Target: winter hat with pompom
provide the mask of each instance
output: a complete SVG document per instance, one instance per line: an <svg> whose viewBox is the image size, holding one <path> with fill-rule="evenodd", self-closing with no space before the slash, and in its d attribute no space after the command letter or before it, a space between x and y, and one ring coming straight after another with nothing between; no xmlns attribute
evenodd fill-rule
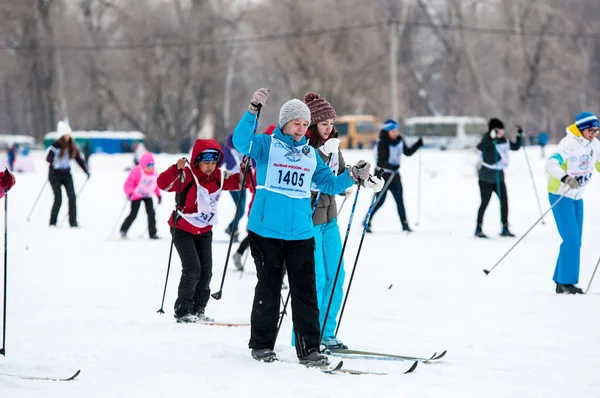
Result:
<svg viewBox="0 0 600 398"><path fill-rule="evenodd" d="M308 92L304 97L304 102L308 107L310 111L311 115L311 120L310 124L311 126L323 121L330 119L336 119L337 117L336 113L333 107L323 98L318 94L314 92Z"/></svg>

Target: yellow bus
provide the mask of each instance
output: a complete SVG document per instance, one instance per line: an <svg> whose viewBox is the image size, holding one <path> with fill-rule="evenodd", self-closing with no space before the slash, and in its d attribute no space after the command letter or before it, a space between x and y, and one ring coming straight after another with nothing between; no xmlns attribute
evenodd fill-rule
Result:
<svg viewBox="0 0 600 398"><path fill-rule="evenodd" d="M336 118L335 127L339 134L339 137L341 141L340 148L344 149L351 148L372 148L375 144L379 137L380 123L376 117L372 115L346 115Z"/></svg>

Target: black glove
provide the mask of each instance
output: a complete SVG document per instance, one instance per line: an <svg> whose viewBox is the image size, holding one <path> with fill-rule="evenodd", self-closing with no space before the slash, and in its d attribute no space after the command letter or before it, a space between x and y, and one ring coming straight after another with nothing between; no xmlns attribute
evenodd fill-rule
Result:
<svg viewBox="0 0 600 398"><path fill-rule="evenodd" d="M516 125L517 130L517 134L521 137L523 136L524 132L521 126L520 125Z"/></svg>

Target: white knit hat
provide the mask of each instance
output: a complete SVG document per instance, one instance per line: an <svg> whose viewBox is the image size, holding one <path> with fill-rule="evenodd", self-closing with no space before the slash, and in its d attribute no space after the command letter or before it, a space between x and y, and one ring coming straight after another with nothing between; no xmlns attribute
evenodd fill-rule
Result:
<svg viewBox="0 0 600 398"><path fill-rule="evenodd" d="M311 118L311 114L309 109L307 105L302 101L298 99L293 99L288 101L281 107L279 117L279 125L281 129L290 121L294 119L305 119L310 125Z"/></svg>

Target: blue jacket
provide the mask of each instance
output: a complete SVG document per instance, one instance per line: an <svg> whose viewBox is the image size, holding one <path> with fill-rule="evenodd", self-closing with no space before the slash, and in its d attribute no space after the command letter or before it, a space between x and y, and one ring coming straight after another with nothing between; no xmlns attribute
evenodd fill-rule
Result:
<svg viewBox="0 0 600 398"><path fill-rule="evenodd" d="M310 198L293 198L263 189L257 189L248 223L249 230L263 237L287 240L301 240L313 237L312 211ZM257 186L264 186L266 178L270 148L272 140L271 136L262 134L252 136L256 116L249 112L246 112L234 130L233 143L236 149L256 160L256 172ZM323 193L333 195L338 194L355 184L347 170L336 177L322 160L320 156L316 156L317 164L312 180ZM306 145L306 137L296 143L291 136L284 135L279 126L273 131L273 136L291 146L301 146Z"/></svg>

